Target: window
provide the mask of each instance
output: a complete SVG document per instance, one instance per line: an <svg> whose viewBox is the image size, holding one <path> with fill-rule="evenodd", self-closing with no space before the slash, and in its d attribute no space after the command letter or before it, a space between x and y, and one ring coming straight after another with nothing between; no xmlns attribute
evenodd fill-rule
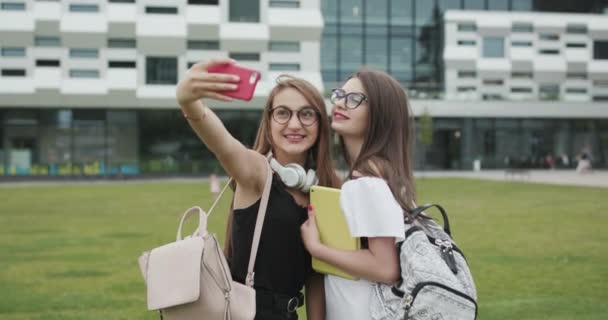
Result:
<svg viewBox="0 0 608 320"><path fill-rule="evenodd" d="M458 71L458 78L476 78L476 75L477 77L476 71Z"/></svg>
<svg viewBox="0 0 608 320"><path fill-rule="evenodd" d="M503 85L504 81L501 79L487 79L483 80L483 82L484 85L493 86L498 86Z"/></svg>
<svg viewBox="0 0 608 320"><path fill-rule="evenodd" d="M260 22L260 1L244 0L229 0L229 22Z"/></svg>
<svg viewBox="0 0 608 320"><path fill-rule="evenodd" d="M269 46L269 51L282 52L299 52L300 50L300 43L295 41L270 41Z"/></svg>
<svg viewBox="0 0 608 320"><path fill-rule="evenodd" d="M533 25L528 23L513 23L511 30L514 33L532 33L533 31Z"/></svg>
<svg viewBox="0 0 608 320"><path fill-rule="evenodd" d="M98 5L92 4L70 4L69 9L70 12L97 12L100 10L99 9Z"/></svg>
<svg viewBox="0 0 608 320"><path fill-rule="evenodd" d="M473 23L462 23L458 24L458 31L463 32L475 32L477 29L475 24Z"/></svg>
<svg viewBox="0 0 608 320"><path fill-rule="evenodd" d="M571 94L587 94L587 89L585 88L566 88L566 93Z"/></svg>
<svg viewBox="0 0 608 320"><path fill-rule="evenodd" d="M260 54L258 53L236 53L232 52L228 54L230 58L238 61L259 61L260 59Z"/></svg>
<svg viewBox="0 0 608 320"><path fill-rule="evenodd" d="M26 76L26 72L25 69L2 69L1 74L2 76L11 77L24 77Z"/></svg>
<svg viewBox="0 0 608 320"><path fill-rule="evenodd" d="M193 5L218 5L219 0L188 0L188 4Z"/></svg>
<svg viewBox="0 0 608 320"><path fill-rule="evenodd" d="M59 60L55 60L39 59L40 60L36 60L36 66L39 67L60 67L60 62Z"/></svg>
<svg viewBox="0 0 608 320"><path fill-rule="evenodd" d="M482 100L502 100L505 98L501 95L503 94L495 93L486 93L482 94Z"/></svg>
<svg viewBox="0 0 608 320"><path fill-rule="evenodd" d="M2 2L0 5L0 9L2 10L13 11L25 11L25 3L21 2Z"/></svg>
<svg viewBox="0 0 608 320"><path fill-rule="evenodd" d="M11 47L5 47L1 49L1 56L6 57L25 57L26 53L25 48Z"/></svg>
<svg viewBox="0 0 608 320"><path fill-rule="evenodd" d="M534 0L511 0L511 10L514 11L533 11L533 4Z"/></svg>
<svg viewBox="0 0 608 320"><path fill-rule="evenodd" d="M533 76L532 72L512 72L511 74L511 78L516 79L529 79L533 78Z"/></svg>
<svg viewBox="0 0 608 320"><path fill-rule="evenodd" d="M608 101L608 95L596 95L598 96L593 96L593 101Z"/></svg>
<svg viewBox="0 0 608 320"><path fill-rule="evenodd" d="M135 3L135 0L109 0L110 3Z"/></svg>
<svg viewBox="0 0 608 320"><path fill-rule="evenodd" d="M547 55L556 55L560 53L559 49L540 49L539 52L540 54Z"/></svg>
<svg viewBox="0 0 608 320"><path fill-rule="evenodd" d="M300 64L298 63L270 63L269 66L269 70L272 71L300 71Z"/></svg>
<svg viewBox="0 0 608 320"><path fill-rule="evenodd" d="M111 68L136 68L136 62L134 61L109 61L108 63L108 67Z"/></svg>
<svg viewBox="0 0 608 320"><path fill-rule="evenodd" d="M539 87L539 98L542 100L557 100L559 97L559 92L560 88L558 84L541 84Z"/></svg>
<svg viewBox="0 0 608 320"><path fill-rule="evenodd" d="M540 40L551 41L558 41L559 39L559 35L557 34L540 34L539 37Z"/></svg>
<svg viewBox="0 0 608 320"><path fill-rule="evenodd" d="M74 58L78 58L93 59L98 58L99 53L98 49L70 49L70 57Z"/></svg>
<svg viewBox="0 0 608 320"><path fill-rule="evenodd" d="M127 38L109 38L108 41L108 47L111 48L136 48L136 41L135 39Z"/></svg>
<svg viewBox="0 0 608 320"><path fill-rule="evenodd" d="M43 36L36 36L35 39L35 45L39 47L61 47L61 42L59 37Z"/></svg>
<svg viewBox="0 0 608 320"><path fill-rule="evenodd" d="M464 86L462 87L458 87L457 90L459 92L472 92L476 91L476 87L472 86Z"/></svg>
<svg viewBox="0 0 608 320"><path fill-rule="evenodd" d="M467 10L485 10L485 0L464 0L464 9Z"/></svg>
<svg viewBox="0 0 608 320"><path fill-rule="evenodd" d="M608 41L594 41L594 50L593 54L594 60L608 60Z"/></svg>
<svg viewBox="0 0 608 320"><path fill-rule="evenodd" d="M99 78L99 72L98 70L90 69L71 69L69 72L70 78Z"/></svg>
<svg viewBox="0 0 608 320"><path fill-rule="evenodd" d="M177 58L173 57L146 57L146 84L177 84Z"/></svg>
<svg viewBox="0 0 608 320"><path fill-rule="evenodd" d="M587 27L586 25L568 24L566 28L566 33L573 34L586 34L587 32Z"/></svg>
<svg viewBox="0 0 608 320"><path fill-rule="evenodd" d="M567 43L566 46L568 48L586 48L587 46L587 44L585 43Z"/></svg>
<svg viewBox="0 0 608 320"><path fill-rule="evenodd" d="M300 1L298 0L270 0L269 3L269 7L282 8L299 8L300 6Z"/></svg>
<svg viewBox="0 0 608 320"><path fill-rule="evenodd" d="M189 40L187 43L187 48L191 50L219 50L220 45L218 40Z"/></svg>
<svg viewBox="0 0 608 320"><path fill-rule="evenodd" d="M153 6L146 6L145 11L148 14L178 14L178 10L177 7L173 7Z"/></svg>
<svg viewBox="0 0 608 320"><path fill-rule="evenodd" d="M608 88L608 80L594 80L593 83L594 86L600 88Z"/></svg>
<svg viewBox="0 0 608 320"><path fill-rule="evenodd" d="M530 41L512 41L512 46L515 47L530 47L532 46L532 42Z"/></svg>
<svg viewBox="0 0 608 320"><path fill-rule="evenodd" d="M511 90L512 93L532 93L532 88L528 87L512 87Z"/></svg>
<svg viewBox="0 0 608 320"><path fill-rule="evenodd" d="M474 40L458 40L458 46L474 46L476 45L476 41Z"/></svg>
<svg viewBox="0 0 608 320"><path fill-rule="evenodd" d="M490 58L504 58L504 38L498 37L483 37L483 57Z"/></svg>
<svg viewBox="0 0 608 320"><path fill-rule="evenodd" d="M582 72L568 72L566 75L567 78L570 79L580 79L584 80L588 78L587 77L586 73Z"/></svg>

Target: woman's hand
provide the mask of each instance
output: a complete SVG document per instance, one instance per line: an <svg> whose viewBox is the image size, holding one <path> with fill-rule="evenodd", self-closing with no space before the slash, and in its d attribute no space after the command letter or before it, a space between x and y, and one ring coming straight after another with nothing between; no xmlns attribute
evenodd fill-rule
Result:
<svg viewBox="0 0 608 320"><path fill-rule="evenodd" d="M176 95L178 103L182 106L190 104L202 98L210 98L225 101L232 101L232 98L222 94L225 91L230 91L237 90L238 86L232 82L240 81L238 76L226 74L214 73L210 73L207 71L210 66L221 64L232 64L236 62L228 58L217 58L204 62L200 62L193 65L188 71L185 77L177 84Z"/></svg>
<svg viewBox="0 0 608 320"><path fill-rule="evenodd" d="M310 204L308 207L308 214L309 218L301 225L301 234L304 244L306 248L313 257L316 257L319 247L323 245L320 242L318 230L315 219L314 210Z"/></svg>

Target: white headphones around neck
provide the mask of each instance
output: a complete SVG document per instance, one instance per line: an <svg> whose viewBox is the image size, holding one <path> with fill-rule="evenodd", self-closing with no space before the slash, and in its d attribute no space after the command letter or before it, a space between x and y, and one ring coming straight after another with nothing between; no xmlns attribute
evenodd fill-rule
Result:
<svg viewBox="0 0 608 320"><path fill-rule="evenodd" d="M317 184L318 180L315 170L309 169L307 173L304 168L298 164L294 163L287 164L286 166L283 166L270 155L269 160L270 167L278 174L282 181L287 187L299 189L306 193L308 193L311 187Z"/></svg>

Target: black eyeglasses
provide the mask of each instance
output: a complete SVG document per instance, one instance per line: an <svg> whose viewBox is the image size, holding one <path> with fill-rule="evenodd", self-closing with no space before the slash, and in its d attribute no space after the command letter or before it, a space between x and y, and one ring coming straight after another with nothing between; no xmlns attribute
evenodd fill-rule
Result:
<svg viewBox="0 0 608 320"><path fill-rule="evenodd" d="M355 92L346 93L343 89L337 88L333 89L329 100L335 105L340 99L346 99L344 104L347 109L355 109L364 102L368 101L367 97L363 93Z"/></svg>
<svg viewBox="0 0 608 320"><path fill-rule="evenodd" d="M284 124L288 123L291 119L294 112L297 114L297 118L303 126L310 126L317 122L320 116L320 114L317 110L312 107L305 107L299 110L294 111L284 106L279 106L270 110L270 114L272 118L275 121L280 124Z"/></svg>

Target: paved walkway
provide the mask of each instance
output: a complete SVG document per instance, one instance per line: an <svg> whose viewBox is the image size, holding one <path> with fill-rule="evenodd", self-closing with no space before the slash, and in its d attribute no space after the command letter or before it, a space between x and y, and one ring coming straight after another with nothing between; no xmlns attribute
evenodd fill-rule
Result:
<svg viewBox="0 0 608 320"><path fill-rule="evenodd" d="M584 186L608 188L608 170L595 171L588 174L581 174L577 173L573 170L532 170L525 174L506 174L504 170L483 170L478 172L468 171L419 171L415 172L415 177L426 177L430 178L443 177L455 177L475 179L481 179L501 181L514 181L530 183L536 183L565 185ZM16 186L25 187L33 185L76 184L91 184L134 183L157 182L169 181L174 182L198 182L206 181L206 178L196 177L185 177L183 178L167 178L143 179L135 178L124 180L77 180L55 181L30 181L12 182L0 180L0 188L3 186ZM224 176L221 181L226 181Z"/></svg>
<svg viewBox="0 0 608 320"><path fill-rule="evenodd" d="M456 177L503 181L516 181L534 183L581 186L600 187L608 188L608 171L603 170L585 174L578 173L573 170L531 170L526 173L517 173L513 174L507 173L503 170L483 170L478 172L468 171L433 171L421 172L419 171L415 173L415 177Z"/></svg>

